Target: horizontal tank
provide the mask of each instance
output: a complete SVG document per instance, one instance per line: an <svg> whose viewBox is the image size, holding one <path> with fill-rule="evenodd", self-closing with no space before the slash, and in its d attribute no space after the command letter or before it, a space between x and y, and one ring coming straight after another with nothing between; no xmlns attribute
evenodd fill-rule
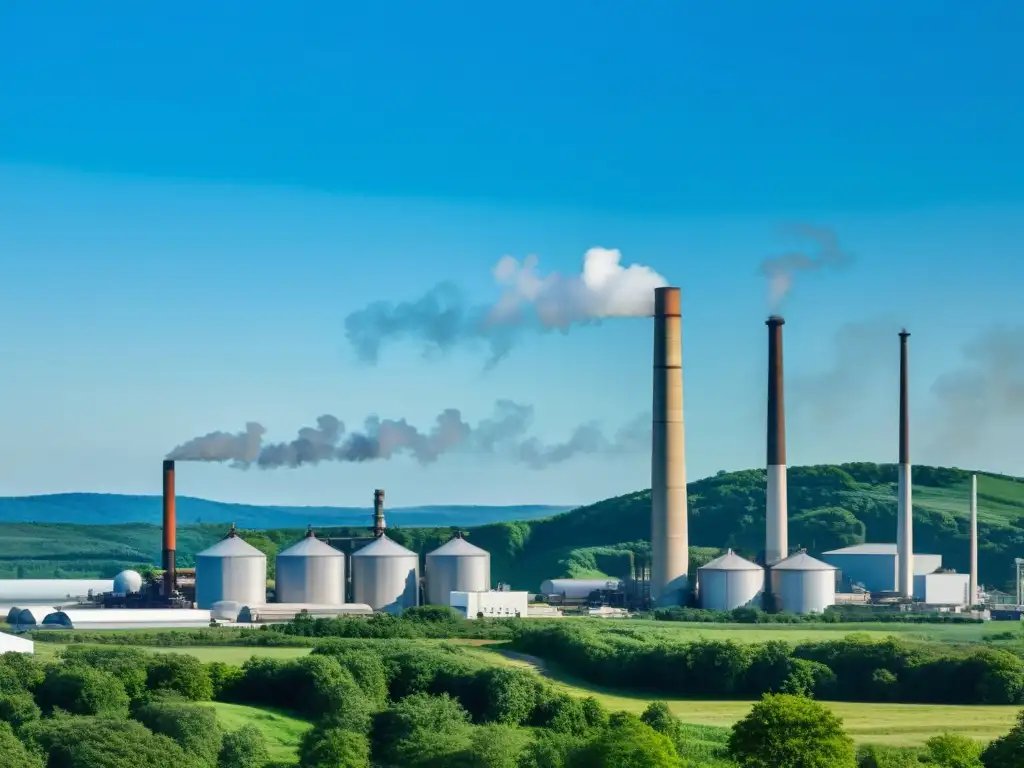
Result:
<svg viewBox="0 0 1024 768"><path fill-rule="evenodd" d="M417 606L419 601L419 558L417 554L403 547L382 534L372 542L351 555L354 603L369 605L373 610L399 614L407 608Z"/></svg>
<svg viewBox="0 0 1024 768"><path fill-rule="evenodd" d="M701 606L707 610L729 611L750 605L762 596L764 585L764 571L762 567L733 553L730 548L726 554L698 568L698 581Z"/></svg>
<svg viewBox="0 0 1024 768"><path fill-rule="evenodd" d="M143 582L143 578L138 572L131 570L126 570L117 574L113 581L113 594L117 596L125 596L131 594L137 594L142 590Z"/></svg>
<svg viewBox="0 0 1024 768"><path fill-rule="evenodd" d="M332 618L351 615L368 615L374 613L369 605L355 603L338 605L292 604L273 603L265 605L249 606L244 606L237 615L239 623L281 623L291 621L298 616L303 614L311 618Z"/></svg>
<svg viewBox="0 0 1024 768"><path fill-rule="evenodd" d="M55 602L73 602L87 597L91 591L95 595L113 592L113 579L0 579L0 604L13 604L24 607L30 604L51 604Z"/></svg>
<svg viewBox="0 0 1024 768"><path fill-rule="evenodd" d="M217 621L232 622L237 621L240 612L244 606L243 604L236 601L218 601L212 605L210 610L212 618Z"/></svg>
<svg viewBox="0 0 1024 768"><path fill-rule="evenodd" d="M617 579L550 579L541 583L540 593L544 595L559 595L566 599L586 599L593 591L608 590L616 590L622 588L622 582Z"/></svg>
<svg viewBox="0 0 1024 768"><path fill-rule="evenodd" d="M450 592L485 592L490 590L491 584L489 553L465 540L459 532L455 537L437 549L427 554L425 561L425 575L427 604L450 606Z"/></svg>
<svg viewBox="0 0 1024 768"><path fill-rule="evenodd" d="M210 610L178 609L169 608L161 609L71 609L48 613L40 624L43 628L62 629L75 629L160 628L193 628L208 627L212 616Z"/></svg>
<svg viewBox="0 0 1024 768"><path fill-rule="evenodd" d="M780 610L784 612L798 614L821 613L827 608L835 604L835 589L836 567L811 557L804 552L798 552L770 567L770 580L772 592L778 601Z"/></svg>
<svg viewBox="0 0 1024 768"><path fill-rule="evenodd" d="M278 603L305 603L321 605L338 605L344 603L345 569L344 554L316 538L311 528L304 539L276 556L275 598Z"/></svg>
<svg viewBox="0 0 1024 768"><path fill-rule="evenodd" d="M196 602L199 609L209 610L216 602L233 601L245 604L262 604L266 602L267 573L266 557L263 553L240 538L233 528L227 537L211 547L196 555Z"/></svg>

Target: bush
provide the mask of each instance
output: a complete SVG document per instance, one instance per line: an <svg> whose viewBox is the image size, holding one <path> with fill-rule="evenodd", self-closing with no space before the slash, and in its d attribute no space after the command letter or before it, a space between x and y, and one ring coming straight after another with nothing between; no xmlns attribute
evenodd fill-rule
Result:
<svg viewBox="0 0 1024 768"><path fill-rule="evenodd" d="M982 746L974 740L964 736L948 733L930 738L925 745L926 755L933 763L942 768L982 768L981 759Z"/></svg>
<svg viewBox="0 0 1024 768"><path fill-rule="evenodd" d="M8 652L0 655L0 692L18 693L27 690L32 692L42 683L45 673L44 667L27 654Z"/></svg>
<svg viewBox="0 0 1024 768"><path fill-rule="evenodd" d="M16 730L26 724L39 719L41 712L32 695L26 691L18 693L0 693L0 721L6 722Z"/></svg>
<svg viewBox="0 0 1024 768"><path fill-rule="evenodd" d="M129 698L134 699L141 697L146 691L148 671L151 655L137 648L70 646L61 651L60 656L66 665L71 666L78 665L100 670L111 674L120 680Z"/></svg>
<svg viewBox="0 0 1024 768"><path fill-rule="evenodd" d="M174 693L186 699L194 701L210 701L213 697L213 687L207 667L195 657L177 653L161 653L151 658L148 669L147 686L151 692L161 691Z"/></svg>
<svg viewBox="0 0 1024 768"><path fill-rule="evenodd" d="M48 670L42 683L36 691L36 700L43 712L50 714L58 709L71 714L84 715L123 715L127 712L129 700L121 681L109 673L81 666L54 666Z"/></svg>
<svg viewBox="0 0 1024 768"><path fill-rule="evenodd" d="M571 768L676 768L679 764L678 754L672 741L665 735L656 731L633 714L615 713L609 720L608 726L590 743L577 750L570 756L568 763Z"/></svg>
<svg viewBox="0 0 1024 768"><path fill-rule="evenodd" d="M301 768L367 768L371 765L369 743L365 736L349 731L336 728L310 731L304 737L300 745L299 754Z"/></svg>
<svg viewBox="0 0 1024 768"><path fill-rule="evenodd" d="M857 768L921 768L920 750L911 748L903 748L873 745L866 745L858 749L856 760Z"/></svg>
<svg viewBox="0 0 1024 768"><path fill-rule="evenodd" d="M729 741L729 749L734 759L744 768L777 768L782 765L791 768L852 768L856 765L853 742L844 732L841 720L827 708L809 699L785 694L767 694L753 707L748 715L734 725Z"/></svg>
<svg viewBox="0 0 1024 768"><path fill-rule="evenodd" d="M217 763L218 768L264 768L269 761L270 756L266 740L261 731L254 726L248 725L224 735Z"/></svg>
<svg viewBox="0 0 1024 768"><path fill-rule="evenodd" d="M437 758L468 746L468 733L469 715L459 702L445 694L434 696L423 694L414 694L398 702L375 716L372 729L373 756L383 763L406 766L418 761ZM460 740L467 742L460 745Z"/></svg>
<svg viewBox="0 0 1024 768"><path fill-rule="evenodd" d="M1017 722L1009 733L995 740L984 749L980 757L982 765L986 768L1016 768L1024 764L1024 710L1018 714Z"/></svg>
<svg viewBox="0 0 1024 768"><path fill-rule="evenodd" d="M223 735L218 723L216 712L212 708L179 701L167 700L157 700L143 704L136 708L135 717L155 733L167 736L177 742L189 756L189 766L215 768L221 748Z"/></svg>
<svg viewBox="0 0 1024 768"><path fill-rule="evenodd" d="M0 768L43 768L43 763L40 757L29 752L15 734L11 726L6 722L0 722Z"/></svg>
<svg viewBox="0 0 1024 768"><path fill-rule="evenodd" d="M31 724L25 728L26 741L46 754L48 768L92 768L97 765L106 768L180 768L193 764L177 744L166 736L156 735L136 721L120 718L57 715Z"/></svg>

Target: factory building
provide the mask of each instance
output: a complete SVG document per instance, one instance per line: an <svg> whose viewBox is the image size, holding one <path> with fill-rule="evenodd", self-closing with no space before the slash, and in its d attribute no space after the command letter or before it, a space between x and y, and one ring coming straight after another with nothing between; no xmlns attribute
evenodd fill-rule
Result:
<svg viewBox="0 0 1024 768"><path fill-rule="evenodd" d="M190 628L198 628L209 627L212 616L211 611L182 609L173 610L163 609L116 609L84 608L57 611L47 614L39 625L41 629L78 629L82 630Z"/></svg>
<svg viewBox="0 0 1024 768"><path fill-rule="evenodd" d="M426 603L434 605L450 605L449 595L453 592L486 593L491 590L490 557L488 552L472 544L463 538L461 532L457 532L453 539L426 555L425 561Z"/></svg>
<svg viewBox="0 0 1024 768"><path fill-rule="evenodd" d="M480 617L491 618L511 618L526 617L528 613L528 593L524 591L454 591L450 592L450 607L469 619L475 619Z"/></svg>
<svg viewBox="0 0 1024 768"><path fill-rule="evenodd" d="M568 600L579 600L586 599L595 591L613 591L622 589L624 583L620 580L614 579L549 579L540 584L540 594L549 597L555 596Z"/></svg>
<svg viewBox="0 0 1024 768"><path fill-rule="evenodd" d="M382 533L376 540L352 554L353 602L370 606L373 610L399 614L407 608L419 605L419 558L417 554L400 545Z"/></svg>
<svg viewBox="0 0 1024 768"><path fill-rule="evenodd" d="M282 623L291 621L300 615L306 615L312 618L336 618L341 616L362 615L371 615L373 612L369 605L354 604L334 605L272 603L263 605L244 606L237 612L234 620L243 624L253 624Z"/></svg>
<svg viewBox="0 0 1024 768"><path fill-rule="evenodd" d="M338 606L344 604L345 570L345 559L344 554L318 539L310 527L304 539L276 556L275 598L278 603L293 604L313 604L323 606Z"/></svg>
<svg viewBox="0 0 1024 768"><path fill-rule="evenodd" d="M13 606L26 607L33 605L47 605L52 607L56 603L75 603L88 598L90 594L95 595L113 591L114 583L112 579L0 579L0 605L9 608Z"/></svg>
<svg viewBox="0 0 1024 768"><path fill-rule="evenodd" d="M764 568L735 554L730 548L727 553L703 566L698 569L698 586L701 607L709 610L729 611L755 603L759 604L763 593L765 579Z"/></svg>
<svg viewBox="0 0 1024 768"><path fill-rule="evenodd" d="M835 604L835 591L836 567L816 559L803 552L798 552L775 564L770 568L771 589L781 611L798 614L821 613L827 608Z"/></svg>
<svg viewBox="0 0 1024 768"><path fill-rule="evenodd" d="M216 602L232 601L248 605L266 604L267 578L266 555L240 538L233 525L227 537L196 556L196 603L198 608L209 611Z"/></svg>
<svg viewBox="0 0 1024 768"><path fill-rule="evenodd" d="M34 642L26 638L19 637L5 633L0 633L0 654L9 653L34 654Z"/></svg>
<svg viewBox="0 0 1024 768"><path fill-rule="evenodd" d="M929 573L914 576L914 599L922 602L930 606L943 607L961 607L970 605L974 602L969 599L971 574L947 573Z"/></svg>
<svg viewBox="0 0 1024 768"><path fill-rule="evenodd" d="M860 586L871 593L894 592L898 590L899 556L898 545L889 543L866 543L824 552L820 556L821 560L837 568L841 575L841 583L846 591L855 586ZM942 567L942 555L915 553L913 557L914 578L933 573Z"/></svg>

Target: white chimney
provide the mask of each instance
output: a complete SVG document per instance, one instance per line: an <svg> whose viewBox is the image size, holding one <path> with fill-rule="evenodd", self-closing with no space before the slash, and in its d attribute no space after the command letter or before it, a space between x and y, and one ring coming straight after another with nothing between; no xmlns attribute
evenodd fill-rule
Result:
<svg viewBox="0 0 1024 768"><path fill-rule="evenodd" d="M978 603L978 543L977 520L977 476L972 474L971 483L970 514L970 572L969 605L972 606Z"/></svg>
<svg viewBox="0 0 1024 768"><path fill-rule="evenodd" d="M909 453L908 355L908 347L907 342L910 334L904 330L899 333L901 354L900 359L900 387L898 493L897 527L898 579L897 589L901 597L912 600L914 583L912 497L912 477Z"/></svg>

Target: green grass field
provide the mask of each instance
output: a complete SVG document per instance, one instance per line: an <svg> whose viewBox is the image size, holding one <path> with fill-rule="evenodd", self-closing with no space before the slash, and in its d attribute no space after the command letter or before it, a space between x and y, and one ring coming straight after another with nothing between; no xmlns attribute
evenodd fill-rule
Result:
<svg viewBox="0 0 1024 768"><path fill-rule="evenodd" d="M303 735L313 726L309 723L282 712L255 707L215 702L205 702L197 705L216 709L218 720L225 731L233 731L247 725L252 725L258 728L266 738L272 759L276 761L296 760L296 751Z"/></svg>

